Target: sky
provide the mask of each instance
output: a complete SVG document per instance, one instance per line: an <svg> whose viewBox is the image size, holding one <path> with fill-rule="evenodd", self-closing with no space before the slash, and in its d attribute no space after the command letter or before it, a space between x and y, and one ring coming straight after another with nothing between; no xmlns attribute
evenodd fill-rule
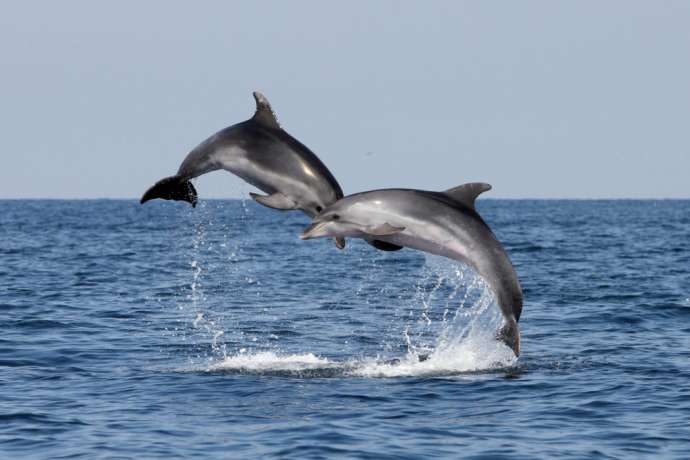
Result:
<svg viewBox="0 0 690 460"><path fill-rule="evenodd" d="M137 198L158 179L173 174L189 150L218 130L251 117L255 107L251 92L258 89L268 97L283 127L315 152L335 175L346 193L396 186L440 191L472 180L492 183L491 198L690 198L690 1L473 1L223 2L129 1L103 2L63 0L59 2L3 1L0 7L0 198ZM201 198L242 196L254 189L224 171L199 178L196 184Z"/></svg>

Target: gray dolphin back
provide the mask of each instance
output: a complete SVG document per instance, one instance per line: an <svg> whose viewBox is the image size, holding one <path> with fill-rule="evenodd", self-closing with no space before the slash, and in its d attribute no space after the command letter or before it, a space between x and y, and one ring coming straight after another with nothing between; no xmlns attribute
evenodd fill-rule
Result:
<svg viewBox="0 0 690 460"><path fill-rule="evenodd" d="M474 251L476 257L461 257L463 261L469 265L481 276L486 280L495 294L497 303L502 312L506 322L497 333L497 338L502 341L514 351L518 357L520 353L520 330L518 324L523 306L523 292L516 271L505 249L493 232L476 210L475 203L476 199L481 193L491 190L491 185L484 183L467 183L435 195L441 200L459 203L463 209L461 214L470 219L480 224L475 233L475 237L484 250Z"/></svg>

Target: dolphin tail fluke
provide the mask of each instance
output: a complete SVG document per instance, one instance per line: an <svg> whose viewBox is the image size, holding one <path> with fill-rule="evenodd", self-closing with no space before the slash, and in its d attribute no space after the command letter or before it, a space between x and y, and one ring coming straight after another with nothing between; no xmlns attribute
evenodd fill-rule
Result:
<svg viewBox="0 0 690 460"><path fill-rule="evenodd" d="M506 323L497 333L497 338L506 344L510 348L512 349L515 355L519 357L520 353L520 330L517 321L511 318Z"/></svg>
<svg viewBox="0 0 690 460"><path fill-rule="evenodd" d="M158 198L168 200L187 201L195 207L197 203L197 193L191 182L178 176L170 176L159 181L146 191L139 202L142 204L150 200Z"/></svg>

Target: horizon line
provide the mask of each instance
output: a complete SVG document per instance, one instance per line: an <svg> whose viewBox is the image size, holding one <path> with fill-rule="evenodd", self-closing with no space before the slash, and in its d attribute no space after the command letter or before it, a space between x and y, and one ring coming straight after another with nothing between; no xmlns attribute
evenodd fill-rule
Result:
<svg viewBox="0 0 690 460"><path fill-rule="evenodd" d="M686 197L482 197L480 201L495 200L506 200L563 201L665 201L685 201L690 200L690 196ZM0 201L140 201L139 197L73 197L69 198L65 197L0 197ZM249 197L212 197L200 199L199 201L254 201Z"/></svg>

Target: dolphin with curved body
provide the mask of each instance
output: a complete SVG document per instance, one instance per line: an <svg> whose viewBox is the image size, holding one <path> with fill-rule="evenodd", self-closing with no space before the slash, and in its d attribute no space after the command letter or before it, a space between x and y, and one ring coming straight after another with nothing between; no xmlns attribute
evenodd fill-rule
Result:
<svg viewBox="0 0 690 460"><path fill-rule="evenodd" d="M281 210L299 209L313 218L329 205L343 197L342 189L332 174L313 152L281 128L268 100L260 92L254 92L256 111L252 118L224 129L214 134L192 150L183 161L176 175L160 180L145 192L141 199L141 204L156 198L185 201L195 206L197 202L197 191L189 180L207 173L221 169L227 170L263 191L268 195L250 194L253 199L264 206ZM345 244L344 239L336 237L336 246L342 249Z"/></svg>
<svg viewBox="0 0 690 460"><path fill-rule="evenodd" d="M520 333L518 324L523 304L522 290L515 270L503 246L475 209L475 199L481 193L491 189L491 185L480 183L469 183L441 192L406 189L390 189L371 191L350 195L325 208L302 233L301 239L328 237L353 237L365 239L377 248L391 251L407 247L458 260L470 266L483 278L494 292L505 322L497 336L519 356L520 350Z"/></svg>

